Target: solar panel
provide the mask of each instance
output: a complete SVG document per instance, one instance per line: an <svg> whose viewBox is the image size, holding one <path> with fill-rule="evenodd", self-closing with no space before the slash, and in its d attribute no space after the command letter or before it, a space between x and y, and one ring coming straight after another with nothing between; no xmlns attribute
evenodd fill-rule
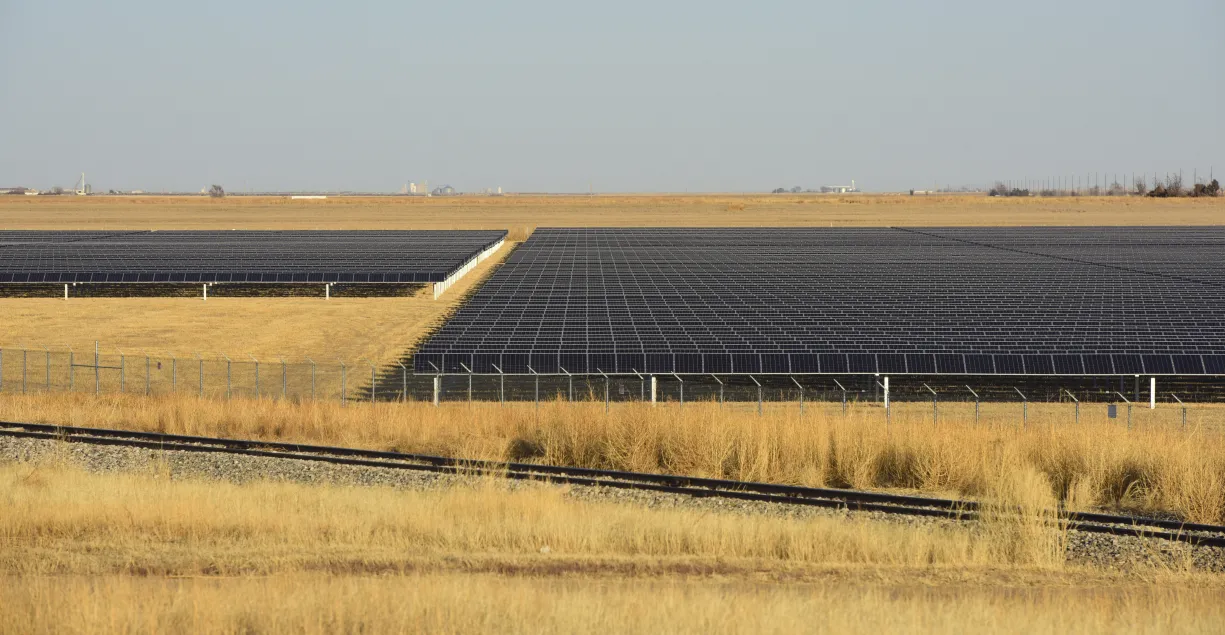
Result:
<svg viewBox="0 0 1225 635"><path fill-rule="evenodd" d="M427 283L444 281L487 248L506 237L504 230L460 231L402 231L0 231L0 283Z"/></svg>
<svg viewBox="0 0 1225 635"><path fill-rule="evenodd" d="M482 287L414 356L416 371L528 372L1017 374L1034 375L1127 374L1199 374L1219 372L1225 340L1225 227L1115 228L1042 228L610 228L537 230Z"/></svg>

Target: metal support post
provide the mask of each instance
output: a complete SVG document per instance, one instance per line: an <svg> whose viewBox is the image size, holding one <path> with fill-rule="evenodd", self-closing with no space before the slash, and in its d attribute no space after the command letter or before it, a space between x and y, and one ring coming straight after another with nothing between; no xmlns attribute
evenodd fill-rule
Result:
<svg viewBox="0 0 1225 635"><path fill-rule="evenodd" d="M146 363L145 386L145 396L149 396L151 388L150 383L150 375L151 367L150 358L146 353Z"/></svg>
<svg viewBox="0 0 1225 635"><path fill-rule="evenodd" d="M27 363L28 351L23 348L22 365L22 394L26 394L27 390Z"/></svg>
<svg viewBox="0 0 1225 635"><path fill-rule="evenodd" d="M227 369L226 376L227 374L226 398L227 400L231 398L232 392L232 360L226 356L227 364Z"/></svg>
<svg viewBox="0 0 1225 635"><path fill-rule="evenodd" d="M325 283L325 300L330 300L330 289L331 283Z"/></svg>
<svg viewBox="0 0 1225 635"><path fill-rule="evenodd" d="M377 389L376 376L376 365L370 360L365 358L361 358L370 365L371 374L370 375L371 386L370 403L374 403L376 400ZM469 377L469 401L471 401L471 374Z"/></svg>
<svg viewBox="0 0 1225 635"><path fill-rule="evenodd" d="M316 374L317 366L315 362L308 357L307 360L311 365L311 398L313 402L316 397Z"/></svg>
<svg viewBox="0 0 1225 635"><path fill-rule="evenodd" d="M654 407L657 401L657 379L654 375L650 375L650 385L651 403Z"/></svg>
<svg viewBox="0 0 1225 635"><path fill-rule="evenodd" d="M1150 409L1155 409L1156 407L1157 382L1156 377L1150 377Z"/></svg>
<svg viewBox="0 0 1225 635"><path fill-rule="evenodd" d="M258 401L261 397L259 367L259 361L251 355L247 354L255 362L254 371L255 395Z"/></svg>
<svg viewBox="0 0 1225 635"><path fill-rule="evenodd" d="M802 385L796 380L794 376L788 376L795 384L799 390L799 412L802 419L804 412L804 389Z"/></svg>
<svg viewBox="0 0 1225 635"><path fill-rule="evenodd" d="M1125 397L1122 393L1115 391L1127 404L1127 429L1130 430L1132 423L1132 402Z"/></svg>
<svg viewBox="0 0 1225 635"><path fill-rule="evenodd" d="M605 388L604 392L605 400L605 413L608 414L609 410L610 395L609 386L609 376L597 367L597 371L604 377Z"/></svg>
<svg viewBox="0 0 1225 635"><path fill-rule="evenodd" d="M749 375L750 379L755 383L757 387L758 399L758 411L759 417L763 415L763 390L762 386L758 380L757 381L753 375Z"/></svg>
<svg viewBox="0 0 1225 635"><path fill-rule="evenodd" d="M841 391L842 393L842 407L844 414L847 414L848 409L847 396L847 390L837 379L831 378Z"/></svg>
<svg viewBox="0 0 1225 635"><path fill-rule="evenodd" d="M1138 375L1134 375L1134 389L1133 398L1136 402L1140 400L1140 375L1136 374Z"/></svg>
<svg viewBox="0 0 1225 635"><path fill-rule="evenodd" d="M979 407L980 397L973 389L966 385L966 389L971 392L974 397L975 401L975 425L977 426L979 423Z"/></svg>
<svg viewBox="0 0 1225 635"><path fill-rule="evenodd" d="M887 413L890 413L890 401L889 378L888 376L884 376L881 386L883 389L883 402Z"/></svg>
<svg viewBox="0 0 1225 635"><path fill-rule="evenodd" d="M570 402L573 402L573 381L572 374L567 371L564 367L559 366L559 369L567 376L568 382L568 396L567 400Z"/></svg>
<svg viewBox="0 0 1225 635"><path fill-rule="evenodd" d="M120 392L123 393L125 392L125 380L126 370L125 355L121 353L120 356Z"/></svg>
<svg viewBox="0 0 1225 635"><path fill-rule="evenodd" d="M75 367L74 352L70 347L69 352L69 392L75 392Z"/></svg>
<svg viewBox="0 0 1225 635"><path fill-rule="evenodd" d="M539 374L531 368L530 364L527 368L533 374L535 384L534 401L537 412L539 408Z"/></svg>
<svg viewBox="0 0 1225 635"><path fill-rule="evenodd" d="M284 401L287 397L287 366L286 362L283 358L281 359L282 365L282 388L281 397Z"/></svg>
<svg viewBox="0 0 1225 635"><path fill-rule="evenodd" d="M208 286L209 285L205 284L203 286L202 301L206 301L207 299L207 290Z"/></svg>
<svg viewBox="0 0 1225 635"><path fill-rule="evenodd" d="M467 399L470 404L473 399L473 372L471 368L461 362L461 367L466 370L468 374Z"/></svg>
<svg viewBox="0 0 1225 635"><path fill-rule="evenodd" d="M645 386L645 380L644 376L634 369L631 369L634 373L640 380L640 401L644 402L646 401Z"/></svg>
<svg viewBox="0 0 1225 635"><path fill-rule="evenodd" d="M925 383L921 384L930 392L933 394L933 423L934 425L938 424L938 396L935 390L933 389Z"/></svg>
<svg viewBox="0 0 1225 635"><path fill-rule="evenodd" d="M198 388L198 396L203 398L204 394L204 360L197 354L199 361Z"/></svg>
<svg viewBox="0 0 1225 635"><path fill-rule="evenodd" d="M499 373L499 396L500 406L505 406L505 388L504 384L505 376L501 368L496 365L492 365L495 370Z"/></svg>
<svg viewBox="0 0 1225 635"><path fill-rule="evenodd" d="M684 384L683 379L680 378L678 374L674 373L673 372L673 376L678 380L679 384L679 405L683 408L684 400Z"/></svg>
<svg viewBox="0 0 1225 635"><path fill-rule="evenodd" d="M438 407L440 403L441 393L441 375L435 375L433 378L433 406Z"/></svg>
<svg viewBox="0 0 1225 635"><path fill-rule="evenodd" d="M401 361L397 361L397 364L401 367L402 371L402 389L401 402L407 402L407 368Z"/></svg>
<svg viewBox="0 0 1225 635"><path fill-rule="evenodd" d="M341 397L342 407L347 406L347 369L343 361L340 361L341 371Z"/></svg>
<svg viewBox="0 0 1225 635"><path fill-rule="evenodd" d="M1064 393L1074 401L1075 405L1075 418L1074 420L1076 424L1079 424L1079 400L1068 390L1064 389Z"/></svg>
<svg viewBox="0 0 1225 635"><path fill-rule="evenodd" d="M69 286L68 284L64 284L64 300L68 300L69 298Z"/></svg>
<svg viewBox="0 0 1225 635"><path fill-rule="evenodd" d="M45 354L46 355L45 360L46 361L45 368L45 392L49 393L51 390L51 377L50 366L51 368L50 360L51 356L48 348L44 346Z"/></svg>
<svg viewBox="0 0 1225 635"><path fill-rule="evenodd" d="M1186 413L1187 409L1185 403L1179 398L1175 394L1171 393L1171 397L1175 399L1179 404L1181 408L1181 421L1182 427L1185 431L1186 425Z"/></svg>
<svg viewBox="0 0 1225 635"><path fill-rule="evenodd" d="M172 357L171 361L172 379L172 394L177 394L177 358Z"/></svg>
<svg viewBox="0 0 1225 635"><path fill-rule="evenodd" d="M1023 405L1022 418L1022 428L1024 429L1027 424L1027 404L1028 402L1026 397L1018 388L1014 387L1014 391L1021 397Z"/></svg>
<svg viewBox="0 0 1225 635"><path fill-rule="evenodd" d="M724 404L724 383L716 376L712 374L712 378L718 383L719 387L719 403L721 409Z"/></svg>
<svg viewBox="0 0 1225 635"><path fill-rule="evenodd" d="M94 366L95 374L95 395L100 394L100 370L99 361L100 357L99 352L99 343L96 339L95 344Z"/></svg>

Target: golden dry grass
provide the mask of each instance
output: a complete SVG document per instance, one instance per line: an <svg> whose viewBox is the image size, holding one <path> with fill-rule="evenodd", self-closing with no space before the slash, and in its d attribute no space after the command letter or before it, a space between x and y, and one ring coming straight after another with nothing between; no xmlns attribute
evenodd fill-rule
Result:
<svg viewBox="0 0 1225 635"><path fill-rule="evenodd" d="M0 197L0 228L12 229L509 229L513 240L520 240L536 226L807 226L1058 225L1174 225L1219 224L1225 222L1225 198L1159 199L1132 197L994 198L978 195L921 196L883 195L754 195L708 194L698 195L521 196L480 197L350 197L298 202L282 197L230 197L218 200L205 197Z"/></svg>
<svg viewBox="0 0 1225 635"><path fill-rule="evenodd" d="M1182 580L1150 584L1061 584L1045 588L991 584L933 585L901 581L880 585L849 576L838 583L772 583L765 581L671 576L624 580L599 576L570 575L562 578L497 575L423 574L369 577L310 574L236 578L46 577L0 577L0 596L5 602L5 619L0 621L0 633L18 635L120 633L420 633L763 633L871 634L888 633L1014 633L1020 635L1080 633L1215 633L1225 619L1225 593L1218 588L1186 588Z"/></svg>
<svg viewBox="0 0 1225 635"><path fill-rule="evenodd" d="M1083 407L1081 424L1074 424L1071 405L1031 403L1029 425L1021 429L1017 404L985 404L981 423L974 424L972 404L947 404L938 424L933 425L928 404L896 403L888 426L879 407L859 404L844 416L837 404L809 404L802 418L794 404L772 407L760 418L747 409L721 409L711 402L653 407L642 404L616 404L606 416L602 403L545 402L537 412L530 404L447 403L438 408L422 403L339 404L241 400L227 402L186 397L137 397L52 394L0 398L0 419L385 449L471 458L535 460L558 464L813 485L913 490L929 494L996 498L1010 491L1018 479L1043 478L1049 496L1077 508L1126 508L1144 512L1168 511L1198 522L1225 522L1225 440L1219 423L1225 414L1220 408L1191 409L1188 428L1182 429L1175 408L1136 409L1134 429L1104 416L1104 406Z"/></svg>
<svg viewBox="0 0 1225 635"><path fill-rule="evenodd" d="M1131 574L1064 566L1059 542L1001 525L908 528L864 521L722 514L576 501L554 487L536 486L510 491L492 481L428 492L261 482L245 484L168 479L163 472L91 475L54 462L0 466L0 598L4 607L0 633L191 632L729 632L874 632L878 631L1117 632L1120 628L1201 629L1217 624L1225 612L1225 579L1179 567L1141 567ZM1042 497L1023 481L1017 482L1022 497Z"/></svg>
<svg viewBox="0 0 1225 635"><path fill-rule="evenodd" d="M306 357L329 363L338 358L352 363L364 358L379 364L394 363L443 320L504 258L512 247L504 246L435 300L429 287L412 297L392 298L322 298L290 298L144 298L0 299L0 345L7 348L71 350L91 356L96 339L106 354L122 351L128 354L163 353L185 358L199 353L208 358L224 354L236 359L247 359L248 354L270 362L284 357L300 361Z"/></svg>

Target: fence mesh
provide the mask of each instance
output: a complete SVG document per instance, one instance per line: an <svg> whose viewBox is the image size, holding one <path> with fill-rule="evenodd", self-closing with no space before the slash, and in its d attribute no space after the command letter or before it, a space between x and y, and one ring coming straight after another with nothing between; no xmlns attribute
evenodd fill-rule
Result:
<svg viewBox="0 0 1225 635"><path fill-rule="evenodd" d="M584 401L615 403L652 401L665 405L706 402L749 413L790 407L835 414L851 406L879 406L886 418L901 407L908 416L973 418L996 421L1015 420L1020 425L1047 418L1049 407L1059 403L1061 413L1071 407L1075 421L1111 420L1136 425L1164 421L1225 428L1225 377L1158 378L1156 394L1148 377L1128 376L1090 377L892 377L886 409L884 378L871 376L757 375L696 376L482 375L413 374L409 360L382 366L311 360L261 360L237 358L81 352L48 349L0 348L0 394L77 393L153 395L192 395L212 399L239 398L331 401L343 403L377 401L474 401L495 402Z"/></svg>

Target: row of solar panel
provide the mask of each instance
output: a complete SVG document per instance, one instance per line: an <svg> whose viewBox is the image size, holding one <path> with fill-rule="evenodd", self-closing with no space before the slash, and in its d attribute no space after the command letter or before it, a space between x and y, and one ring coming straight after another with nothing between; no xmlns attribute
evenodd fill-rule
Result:
<svg viewBox="0 0 1225 635"><path fill-rule="evenodd" d="M336 273L284 273L264 272L260 273L208 272L194 272L104 273L72 272L16 273L0 271L0 283L50 283L54 284L91 283L405 283L428 283L444 281L449 275L447 271L420 272L392 274Z"/></svg>
<svg viewBox="0 0 1225 635"><path fill-rule="evenodd" d="M1001 355L925 354L691 353L655 353L523 351L519 352L462 354L418 353L413 364L419 372L439 371L453 373L530 373L569 373L584 374L609 373L750 374L754 373L825 374L1072 375L1225 375L1225 355Z"/></svg>

